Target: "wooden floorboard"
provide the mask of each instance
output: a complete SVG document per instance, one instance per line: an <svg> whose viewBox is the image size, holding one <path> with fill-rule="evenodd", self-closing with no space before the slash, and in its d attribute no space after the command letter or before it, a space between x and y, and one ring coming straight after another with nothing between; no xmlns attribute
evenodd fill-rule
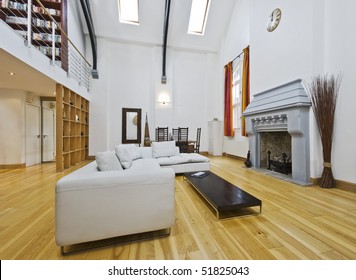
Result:
<svg viewBox="0 0 356 280"><path fill-rule="evenodd" d="M323 189L318 186L302 187L245 167L241 160L225 157L211 157L213 172L260 199L263 203L262 214L253 216L240 217L219 221L211 208L189 184L182 176L176 176L175 185L175 223L169 237L109 247L61 257L60 248L55 245L54 197L55 183L62 177L80 167L78 165L62 172L56 173L54 163L43 164L14 170L0 170L0 260L20 259L72 259L76 260L109 259L156 259L161 260L184 259L222 259L267 260L280 259L303 260L332 259L356 259L356 193L339 188Z"/></svg>

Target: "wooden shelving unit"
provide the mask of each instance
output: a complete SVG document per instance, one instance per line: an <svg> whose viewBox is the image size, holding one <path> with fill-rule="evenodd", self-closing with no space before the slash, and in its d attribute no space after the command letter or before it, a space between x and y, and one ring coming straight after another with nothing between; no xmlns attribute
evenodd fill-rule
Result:
<svg viewBox="0 0 356 280"><path fill-rule="evenodd" d="M89 101L86 99L60 84L57 84L56 89L56 166L56 170L59 172L71 166L88 159L89 137Z"/></svg>

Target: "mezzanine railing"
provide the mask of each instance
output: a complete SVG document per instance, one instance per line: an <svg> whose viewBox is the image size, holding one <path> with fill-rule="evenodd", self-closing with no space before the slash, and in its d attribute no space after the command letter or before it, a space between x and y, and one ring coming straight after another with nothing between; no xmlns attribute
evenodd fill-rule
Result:
<svg viewBox="0 0 356 280"><path fill-rule="evenodd" d="M0 0L0 19L10 27L25 40L25 44L29 47L33 47L37 49L49 59L52 65L57 65L66 71L70 77L78 81L79 84L89 90L89 86L91 66L61 27L60 22L61 4L61 0L49 0L43 1L46 6L39 0L20 0L16 1L4 0Z"/></svg>

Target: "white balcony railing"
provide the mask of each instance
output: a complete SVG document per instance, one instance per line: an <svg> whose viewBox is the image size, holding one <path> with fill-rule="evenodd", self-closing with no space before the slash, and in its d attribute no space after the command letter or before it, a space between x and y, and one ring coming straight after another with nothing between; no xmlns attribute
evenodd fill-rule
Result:
<svg viewBox="0 0 356 280"><path fill-rule="evenodd" d="M78 81L79 85L84 87L89 91L89 79L91 71L91 66L83 55L73 43L61 27L60 23L60 9L45 7L40 0L24 0L18 1L0 0L0 19L9 26L24 39L27 46L36 48L47 57L51 61L52 65L57 65L66 71L70 77ZM50 6L61 7L61 0L48 0L45 2L53 2Z"/></svg>

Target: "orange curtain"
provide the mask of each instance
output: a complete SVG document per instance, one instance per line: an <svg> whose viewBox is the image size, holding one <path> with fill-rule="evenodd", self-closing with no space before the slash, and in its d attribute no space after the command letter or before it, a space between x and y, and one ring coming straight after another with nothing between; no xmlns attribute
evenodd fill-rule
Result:
<svg viewBox="0 0 356 280"><path fill-rule="evenodd" d="M232 74L233 76L232 62L229 62L228 64L224 66L225 75L224 88L224 135L227 136L234 136L233 122L233 118L232 89Z"/></svg>
<svg viewBox="0 0 356 280"><path fill-rule="evenodd" d="M249 46L243 50L244 56L243 66L242 81L242 114L248 105L249 105L250 101L250 84L249 63ZM243 136L247 136L246 131L245 123L245 119L243 115L241 118L241 135Z"/></svg>

